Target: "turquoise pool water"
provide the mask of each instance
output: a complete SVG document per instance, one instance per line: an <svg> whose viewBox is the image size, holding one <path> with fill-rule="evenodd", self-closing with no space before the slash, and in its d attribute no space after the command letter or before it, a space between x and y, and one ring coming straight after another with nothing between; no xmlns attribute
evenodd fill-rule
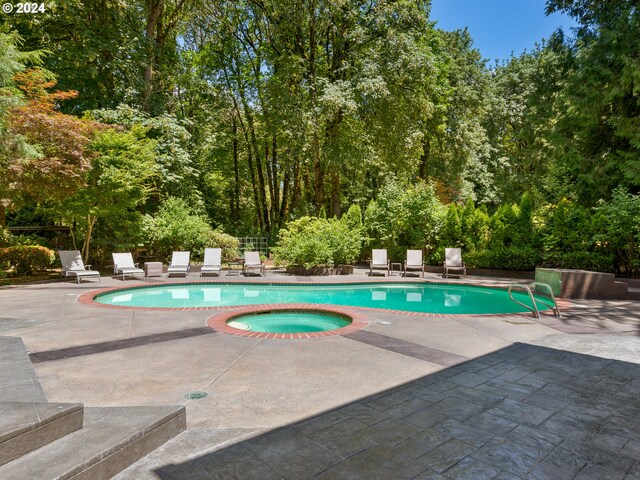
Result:
<svg viewBox="0 0 640 480"><path fill-rule="evenodd" d="M351 321L341 316L318 312L300 311L274 311L272 312L263 312L256 314L246 314L235 317L226 322L229 326L243 330L262 332L283 333L317 332L338 329L349 325Z"/></svg>
<svg viewBox="0 0 640 480"><path fill-rule="evenodd" d="M265 304L303 303L366 307L418 312L449 314L494 314L524 312L528 311L510 299L506 290L466 285L455 285L402 283L312 285L202 284L168 285L123 289L98 295L93 299L100 303L130 307L183 308L194 307L215 307ZM515 292L513 296L529 306L530 300L526 294Z"/></svg>

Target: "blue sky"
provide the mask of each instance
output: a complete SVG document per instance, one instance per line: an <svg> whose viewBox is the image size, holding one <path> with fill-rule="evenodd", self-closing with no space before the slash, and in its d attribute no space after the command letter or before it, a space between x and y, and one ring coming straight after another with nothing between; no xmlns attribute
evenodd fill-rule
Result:
<svg viewBox="0 0 640 480"><path fill-rule="evenodd" d="M437 22L437 27L446 30L453 30L467 27L474 41L475 48L479 49L482 55L493 63L493 59L507 60L513 52L518 57L525 49L530 50L543 38L548 38L552 32L561 26L567 35L571 36L570 28L575 26L575 22L570 17L556 13L545 17L545 0L432 0L431 19Z"/></svg>

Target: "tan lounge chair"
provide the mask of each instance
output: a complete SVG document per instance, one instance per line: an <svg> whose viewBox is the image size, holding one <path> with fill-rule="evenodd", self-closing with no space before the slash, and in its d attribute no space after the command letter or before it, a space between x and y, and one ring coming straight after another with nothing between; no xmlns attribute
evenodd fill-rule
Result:
<svg viewBox="0 0 640 480"><path fill-rule="evenodd" d="M404 263L404 276L406 276L408 270L421 270L422 274L422 277L424 277L424 264L423 259L422 250L407 250L406 259Z"/></svg>
<svg viewBox="0 0 640 480"><path fill-rule="evenodd" d="M258 270L259 274L266 277L266 271L264 263L261 261L259 251L245 251L244 254L245 260L243 269L243 273L248 274L252 270Z"/></svg>
<svg viewBox="0 0 640 480"><path fill-rule="evenodd" d="M167 271L168 276L175 275L184 275L185 277L188 275L190 268L190 251L176 251L172 253L172 259Z"/></svg>
<svg viewBox="0 0 640 480"><path fill-rule="evenodd" d="M100 283L101 282L100 273L97 271L90 270L91 265L84 265L80 252L78 250L70 251L64 251L60 250L58 252L61 262L62 268L61 273L63 277L75 276L79 285L81 278L88 277L97 277Z"/></svg>
<svg viewBox="0 0 640 480"><path fill-rule="evenodd" d="M221 274L222 265L221 258L221 248L206 248L205 251L203 264L201 268L201 276L204 276L206 274L217 274L219 277Z"/></svg>
<svg viewBox="0 0 640 480"><path fill-rule="evenodd" d="M445 251L444 273L443 276L448 279L449 274L460 275L466 277L466 267L462 260L462 254L460 248L446 248Z"/></svg>
<svg viewBox="0 0 640 480"><path fill-rule="evenodd" d="M372 249L372 258L370 261L370 271L369 275L371 276L374 269L385 269L387 272L387 277L389 274L390 265L387 258L387 249Z"/></svg>
<svg viewBox="0 0 640 480"><path fill-rule="evenodd" d="M134 263L132 255L130 252L126 252L122 253L112 253L113 260L114 264L114 276L118 275L122 275L123 282L126 276L132 276L132 277L137 275L144 276L144 270L140 269L138 263Z"/></svg>

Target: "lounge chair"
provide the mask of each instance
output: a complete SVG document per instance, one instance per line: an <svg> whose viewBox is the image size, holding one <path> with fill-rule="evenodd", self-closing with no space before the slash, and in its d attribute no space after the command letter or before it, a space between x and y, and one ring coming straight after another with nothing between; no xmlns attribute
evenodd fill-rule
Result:
<svg viewBox="0 0 640 480"><path fill-rule="evenodd" d="M70 251L58 251L62 266L61 273L63 277L75 275L78 283L79 284L82 277L97 277L100 283L101 282L100 273L97 271L90 270L91 265L84 265L80 252L78 250Z"/></svg>
<svg viewBox="0 0 640 480"><path fill-rule="evenodd" d="M408 270L421 270L422 274L422 277L424 277L424 265L422 253L422 250L407 250L406 259L404 263L404 276L406 276Z"/></svg>
<svg viewBox="0 0 640 480"><path fill-rule="evenodd" d="M448 278L449 274L460 275L466 277L466 267L462 261L462 257L461 248L445 248L445 257L443 277Z"/></svg>
<svg viewBox="0 0 640 480"><path fill-rule="evenodd" d="M387 272L387 277L389 274L390 265L387 258L387 249L372 249L372 258L370 261L370 271L369 275L371 276L374 269L385 269Z"/></svg>
<svg viewBox="0 0 640 480"><path fill-rule="evenodd" d="M167 271L168 276L175 275L184 275L185 277L188 275L190 268L190 251L174 251L172 254L172 259Z"/></svg>
<svg viewBox="0 0 640 480"><path fill-rule="evenodd" d="M266 271L264 263L261 261L259 251L245 251L244 254L245 260L243 270L243 274L248 274L251 270L255 270L257 269L260 275L266 276Z"/></svg>
<svg viewBox="0 0 640 480"><path fill-rule="evenodd" d="M219 277L221 274L221 248L206 248L205 251L203 264L201 268L201 276L204 276L206 274L217 274Z"/></svg>
<svg viewBox="0 0 640 480"><path fill-rule="evenodd" d="M123 282L126 276L134 276L139 275L144 276L144 270L140 269L138 263L134 263L132 255L129 251L124 253L112 253L113 260L114 264L114 276L118 275L122 275Z"/></svg>

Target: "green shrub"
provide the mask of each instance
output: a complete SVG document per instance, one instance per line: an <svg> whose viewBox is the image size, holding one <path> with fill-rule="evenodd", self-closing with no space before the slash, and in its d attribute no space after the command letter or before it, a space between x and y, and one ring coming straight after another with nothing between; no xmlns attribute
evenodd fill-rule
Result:
<svg viewBox="0 0 640 480"><path fill-rule="evenodd" d="M209 236L209 241L207 247L218 248L222 248L222 262L228 262L233 260L239 256L239 242L237 238L220 231L212 231Z"/></svg>
<svg viewBox="0 0 640 480"><path fill-rule="evenodd" d="M353 263L361 250L363 238L361 229L355 228L351 216L340 220L335 218L331 219L312 217L303 217L287 224L286 228L280 230L278 243L272 250L276 264L281 265L300 265L306 268L319 267L331 267Z"/></svg>
<svg viewBox="0 0 640 480"><path fill-rule="evenodd" d="M560 266L562 256L570 251L585 252L593 247L592 213L587 209L574 204L566 199L562 199L555 205L549 205L541 210L541 217L544 223L542 230L542 251L544 264L550 266Z"/></svg>
<svg viewBox="0 0 640 480"><path fill-rule="evenodd" d="M404 259L408 248L424 249L428 254L437 247L437 236L443 222L445 210L439 200L433 185L422 181L409 185L405 185L395 180L391 180L384 185L379 194L377 200L372 200L366 208L364 215L367 232L372 241L369 246L375 248L382 247L388 250L390 259L400 260Z"/></svg>
<svg viewBox="0 0 640 480"><path fill-rule="evenodd" d="M7 229L0 227L0 247L5 247L13 245L15 241L13 236Z"/></svg>
<svg viewBox="0 0 640 480"><path fill-rule="evenodd" d="M509 247L497 247L493 249L467 253L464 256L464 260L467 267L504 269L515 270L534 270L541 260L539 252L530 247L520 247L513 246Z"/></svg>
<svg viewBox="0 0 640 480"><path fill-rule="evenodd" d="M596 233L593 239L597 245L615 255L616 261L616 271L620 274L630 276L640 276L640 195L634 195L628 192L623 188L618 188L613 191L611 199L607 202L601 201L596 209L597 213L594 219L594 229Z"/></svg>
<svg viewBox="0 0 640 480"><path fill-rule="evenodd" d="M534 247L537 243L536 235L533 224L533 205L530 197L526 192L523 196L519 205L502 204L496 211L490 220L490 228L491 232L490 237L489 248L494 249L513 246L518 247Z"/></svg>
<svg viewBox="0 0 640 480"><path fill-rule="evenodd" d="M579 269L611 273L615 273L615 259L614 255L583 251L577 251L561 254L558 267L569 269Z"/></svg>
<svg viewBox="0 0 640 480"><path fill-rule="evenodd" d="M462 232L462 244L466 251L477 251L486 249L489 241L490 232L489 227L489 216L483 208L475 208L473 201L469 198L462 212L461 224Z"/></svg>
<svg viewBox="0 0 640 480"><path fill-rule="evenodd" d="M455 203L451 203L448 207L442 228L440 232L440 245L445 248L463 247L463 235L462 226L458 209Z"/></svg>
<svg viewBox="0 0 640 480"><path fill-rule="evenodd" d="M12 246L0 249L0 264L13 268L18 275L29 274L44 270L52 265L55 259L55 255L54 251L42 246L24 245Z"/></svg>
<svg viewBox="0 0 640 480"><path fill-rule="evenodd" d="M173 250L189 250L193 257L203 257L204 248L208 247L213 231L206 218L193 211L184 200L177 198L168 198L155 216L145 215L142 228L144 233L144 237L151 250L162 257L168 257Z"/></svg>

